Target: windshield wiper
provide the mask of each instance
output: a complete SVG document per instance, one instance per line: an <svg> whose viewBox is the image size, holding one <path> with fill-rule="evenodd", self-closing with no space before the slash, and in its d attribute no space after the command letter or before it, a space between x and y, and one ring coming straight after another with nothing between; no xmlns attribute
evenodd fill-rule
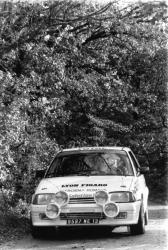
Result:
<svg viewBox="0 0 168 250"><path fill-rule="evenodd" d="M85 171L81 171L81 172L76 173L76 175L80 176L84 176L82 175L86 176L90 176L90 173L89 173Z"/></svg>
<svg viewBox="0 0 168 250"><path fill-rule="evenodd" d="M56 173L49 173L51 174L47 174L44 178L49 178L56 177L55 174Z"/></svg>

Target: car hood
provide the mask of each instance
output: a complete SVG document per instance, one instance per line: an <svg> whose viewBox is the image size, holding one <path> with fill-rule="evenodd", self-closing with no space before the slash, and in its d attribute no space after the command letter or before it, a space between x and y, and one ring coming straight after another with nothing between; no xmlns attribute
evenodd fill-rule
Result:
<svg viewBox="0 0 168 250"><path fill-rule="evenodd" d="M132 191L134 188L136 180L136 176L76 176L70 177L65 177L47 178L42 180L38 186L36 190L36 193L55 193L59 191L59 190L63 190L67 192L70 195L82 193L88 194L92 194L99 190L104 190L108 192L117 191Z"/></svg>

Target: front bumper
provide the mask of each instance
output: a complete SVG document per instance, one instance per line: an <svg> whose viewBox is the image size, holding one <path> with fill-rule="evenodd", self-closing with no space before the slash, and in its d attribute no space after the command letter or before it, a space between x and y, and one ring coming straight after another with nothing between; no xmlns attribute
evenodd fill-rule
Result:
<svg viewBox="0 0 168 250"><path fill-rule="evenodd" d="M117 204L119 208L119 214L117 217L111 218L105 216L103 212L103 208L102 207L97 205L98 204L77 204L79 205L73 204L69 204L64 207L61 208L61 212L59 217L55 219L48 219L45 215L45 211L46 205L31 205L31 217L32 225L35 226L53 226L57 227L61 226L79 226L79 224L73 224L69 223L69 219L71 220L78 219L87 220L92 222L93 219L98 219L98 223L94 224L95 223L81 223L80 226L85 226L89 224L89 226L120 226L136 224L138 221L139 214L141 202L139 201L135 201L137 202L127 203L119 203Z"/></svg>

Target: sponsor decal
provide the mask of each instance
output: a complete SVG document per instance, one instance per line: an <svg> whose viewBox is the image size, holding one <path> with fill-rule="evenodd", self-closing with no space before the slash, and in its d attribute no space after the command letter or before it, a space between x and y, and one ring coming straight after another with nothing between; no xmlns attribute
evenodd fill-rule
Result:
<svg viewBox="0 0 168 250"><path fill-rule="evenodd" d="M85 191L90 192L94 192L102 190L107 191L106 189L102 189L97 188L93 189L85 189L87 190L83 189L64 189L64 191L68 192L66 193L71 193L76 192L74 193L79 192L87 192ZM70 195L71 197L71 194ZM82 195L83 197L83 194Z"/></svg>
<svg viewBox="0 0 168 250"><path fill-rule="evenodd" d="M133 191L134 195L138 190L139 188L139 184L137 180L134 184Z"/></svg>
<svg viewBox="0 0 168 250"><path fill-rule="evenodd" d="M81 151L85 151L92 150L100 151L98 150L105 150L105 148L103 147L83 147L78 149Z"/></svg>
<svg viewBox="0 0 168 250"><path fill-rule="evenodd" d="M93 195L89 194L70 194L70 198L86 198L93 197Z"/></svg>
<svg viewBox="0 0 168 250"><path fill-rule="evenodd" d="M71 188L69 187L75 188L90 187L105 187L108 185L106 184L98 184L94 183L96 184L68 184L62 185L62 188Z"/></svg>
<svg viewBox="0 0 168 250"><path fill-rule="evenodd" d="M84 192L86 190L82 189L64 189L64 191L69 192L67 193L72 192Z"/></svg>

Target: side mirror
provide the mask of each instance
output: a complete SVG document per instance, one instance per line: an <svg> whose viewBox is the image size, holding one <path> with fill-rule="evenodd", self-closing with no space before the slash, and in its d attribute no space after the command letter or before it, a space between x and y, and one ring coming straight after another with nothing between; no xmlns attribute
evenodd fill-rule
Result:
<svg viewBox="0 0 168 250"><path fill-rule="evenodd" d="M144 166L146 167L141 167L140 169L140 173L143 174L149 173L149 169L150 170L148 166Z"/></svg>
<svg viewBox="0 0 168 250"><path fill-rule="evenodd" d="M35 174L35 178L43 178L45 173L46 169L42 169L40 170L36 170Z"/></svg>

